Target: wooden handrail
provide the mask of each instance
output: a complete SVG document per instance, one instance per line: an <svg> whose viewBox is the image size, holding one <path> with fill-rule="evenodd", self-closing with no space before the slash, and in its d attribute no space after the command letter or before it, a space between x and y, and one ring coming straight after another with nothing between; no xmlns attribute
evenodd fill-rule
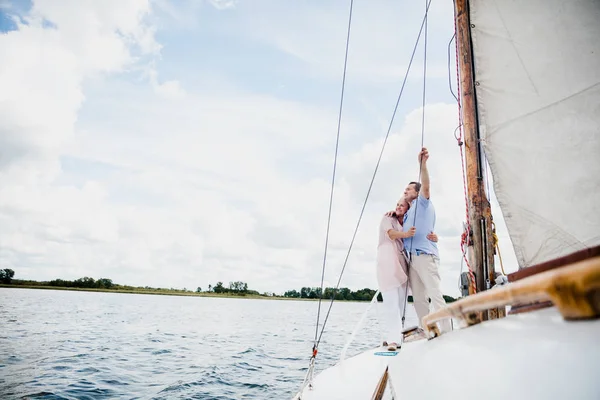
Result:
<svg viewBox="0 0 600 400"><path fill-rule="evenodd" d="M565 319L572 320L596 318L600 317L600 257L595 257L556 269L543 272L497 288L466 297L424 317L422 321L425 330L429 338L438 337L441 333L436 322L449 318L456 318L471 325L481 322L480 312L493 308L535 301L551 301Z"/></svg>
<svg viewBox="0 0 600 400"><path fill-rule="evenodd" d="M587 248L568 254L567 255L521 269L507 275L508 281L510 282L514 282L536 274L550 270L555 269L587 259L598 256L600 256L600 245L588 248Z"/></svg>
<svg viewBox="0 0 600 400"><path fill-rule="evenodd" d="M388 368L390 367L386 367L386 368L376 387L371 399L372 400L382 400L387 384L388 380Z"/></svg>

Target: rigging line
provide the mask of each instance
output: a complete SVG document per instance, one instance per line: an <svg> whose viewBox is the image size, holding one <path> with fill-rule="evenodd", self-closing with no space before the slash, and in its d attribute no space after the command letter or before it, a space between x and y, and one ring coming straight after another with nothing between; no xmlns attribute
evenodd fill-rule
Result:
<svg viewBox="0 0 600 400"><path fill-rule="evenodd" d="M461 142L462 138L462 133L461 129L463 124L462 121L462 114L460 110L460 101L457 94L455 94L452 87L451 76L451 45L454 39L456 48L457 50L456 35L455 31L448 44L448 66L447 64L449 90L452 95L455 99L458 105L459 111L459 125L455 128L454 132L454 136L457 142ZM458 62L456 66L457 68L457 77L458 75ZM457 79L457 86L459 85L458 78ZM458 92L460 92L460 88L458 86ZM460 137L457 134L459 131Z"/></svg>
<svg viewBox="0 0 600 400"><path fill-rule="evenodd" d="M462 290L462 280L461 278L463 270L464 264L464 259L461 258L461 264L460 271L458 276L458 280L459 284L458 286L459 290Z"/></svg>
<svg viewBox="0 0 600 400"><path fill-rule="evenodd" d="M458 105L459 109L459 125L455 128L454 135L455 139L460 142L462 138L462 131L458 131L462 128L462 116L460 110L460 101L457 94L455 94L452 86L451 77L451 45L454 40L455 42L456 51L457 51L456 30L448 43L448 65L447 63L449 91L455 99ZM458 61L456 66L457 70L457 78L458 76ZM457 132L460 133L461 137L457 136ZM459 86L458 77L457 79L457 86ZM458 91L460 94L460 87L458 87Z"/></svg>
<svg viewBox="0 0 600 400"><path fill-rule="evenodd" d="M451 47L452 41L456 39L456 33L454 33L450 40L448 44L448 56L447 60L448 64L448 78L449 88L451 93L457 102L458 102L458 98L456 94L454 92L452 87L451 76Z"/></svg>
<svg viewBox="0 0 600 400"><path fill-rule="evenodd" d="M321 303L323 296L323 291L324 275L327 256L328 243L330 227L331 215L335 180L337 160L342 114L344 94L345 87L350 35L352 18L353 4L353 0L350 0L350 4L345 53L343 74L339 110L338 116L337 133L334 161L330 195L328 217L324 252L323 261L321 283L321 288L318 306L318 311L315 332L315 347L317 338L320 318Z"/></svg>
<svg viewBox="0 0 600 400"><path fill-rule="evenodd" d="M333 292L328 310L318 339L315 348L318 347L326 325L332 307L336 292L338 288L348 260L363 215L380 163L384 151L393 123L405 86L414 58L424 27L426 23L427 13L432 0L427 0L427 7L421 25L411 56L395 106L381 150L363 205L359 217L349 248L344 261L342 269L336 287Z"/></svg>
<svg viewBox="0 0 600 400"><path fill-rule="evenodd" d="M425 115L426 93L427 56L428 18L428 6L427 4L425 15L424 28L425 26L424 45L423 72L422 106L421 142L421 150L424 146L425 128ZM407 283L403 307L402 320L402 328L404 328L406 316L406 311L408 296L408 289L410 285L410 270L412 263L412 250L414 242L414 235L410 241L409 259L407 265ZM415 204L415 209L412 227L415 226L418 207L418 198L422 189L422 186L417 194L417 198ZM423 163L424 162L419 156L419 175L418 182L421 183L421 179ZM414 301L414 293L413 295L413 303Z"/></svg>

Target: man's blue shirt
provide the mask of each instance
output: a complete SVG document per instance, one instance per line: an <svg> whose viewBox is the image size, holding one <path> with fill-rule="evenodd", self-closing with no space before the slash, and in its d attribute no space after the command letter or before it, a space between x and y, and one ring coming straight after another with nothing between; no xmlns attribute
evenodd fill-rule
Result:
<svg viewBox="0 0 600 400"><path fill-rule="evenodd" d="M427 235L434 231L436 216L434 207L431 201L419 194L418 198L413 200L408 211L404 216L403 229L404 232L408 231L412 226L415 226L416 232L414 237L403 239L405 249L409 252L414 252L418 250L427 254L432 254L439 258L438 248L436 243L427 239Z"/></svg>

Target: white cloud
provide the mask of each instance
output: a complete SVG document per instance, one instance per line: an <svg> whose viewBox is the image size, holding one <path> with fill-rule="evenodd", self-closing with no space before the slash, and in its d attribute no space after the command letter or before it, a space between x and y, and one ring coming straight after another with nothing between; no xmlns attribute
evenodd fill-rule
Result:
<svg viewBox="0 0 600 400"><path fill-rule="evenodd" d="M317 79L325 78L338 80L342 73L349 14L349 3L326 3L306 4L289 13L288 4L274 1L269 3L269 13L262 7L249 6L235 23L242 24L251 36L262 42L267 43L291 56L303 61L302 68L294 71L299 74L308 74ZM348 71L349 83L387 84L399 82L403 78L425 12L425 2L416 5L385 0L372 2L354 2L350 38ZM447 33L452 24L452 3L432 2L428 20L428 49L446 45L450 38ZM429 64L428 77L447 78L445 53L430 51L428 58L437 62ZM423 71L421 56L424 50L418 50L413 71Z"/></svg>
<svg viewBox="0 0 600 400"><path fill-rule="evenodd" d="M238 1L234 0L208 0L211 5L218 9L227 9L234 8Z"/></svg>
<svg viewBox="0 0 600 400"><path fill-rule="evenodd" d="M180 97L185 95L185 90L181 86L178 81L174 80L169 80L155 86L155 90L160 94L171 98Z"/></svg>
<svg viewBox="0 0 600 400"><path fill-rule="evenodd" d="M147 68L146 75L150 82L156 93L167 98L173 99L180 98L186 95L186 91L182 87L178 80L171 80L165 81L161 83L158 78L158 73L156 70L154 63Z"/></svg>
<svg viewBox="0 0 600 400"><path fill-rule="evenodd" d="M56 156L65 142L72 134L78 110L84 99L81 87L83 80L99 73L120 71L132 64L134 56L130 50L132 45L138 46L142 54L157 51L158 47L152 37L151 29L143 24L143 16L149 12L148 1L131 0L122 2L87 3L78 1L60 2L34 2L30 14L24 18L27 24L19 23L18 30L0 36L0 58L7 61L0 64L0 85L3 89L0 98L3 105L0 114L3 123L0 129L0 145L4 150L1 163L6 164L18 157L34 152L41 156L49 154ZM53 27L48 27L46 22L50 22Z"/></svg>

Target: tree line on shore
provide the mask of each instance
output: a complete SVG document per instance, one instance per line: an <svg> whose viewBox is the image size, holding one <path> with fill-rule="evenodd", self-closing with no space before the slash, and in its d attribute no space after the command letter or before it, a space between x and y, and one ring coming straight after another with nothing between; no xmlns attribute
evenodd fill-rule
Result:
<svg viewBox="0 0 600 400"><path fill-rule="evenodd" d="M335 288L329 287L325 288L324 293L320 287L302 287L300 291L292 290L285 292L284 297L295 298L300 298L317 299L321 297L321 292L323 295L323 299L330 299L335 298L335 300L358 301L370 301L377 291L369 288L366 288L355 291L345 287L343 288L339 288L336 292ZM447 295L443 295L447 303L456 301L456 299ZM383 301L381 293L378 293L378 301ZM408 297L408 302L413 302L413 298L410 294Z"/></svg>
<svg viewBox="0 0 600 400"><path fill-rule="evenodd" d="M277 297L305 299L317 299L321 297L328 300L333 299L340 301L371 301L377 290L365 288L354 291L348 288L339 288L336 292L335 288L328 287L323 291L318 287L303 287L299 290L288 290L282 296L269 292L260 293L255 290L249 289L247 282L237 281L230 282L227 287L220 281L213 285L209 284L206 291L199 287L194 291L188 289L160 288L122 285L114 283L112 279L106 278L95 279L87 276L72 281L59 279L48 281L20 280L14 279L15 272L11 269L0 269L0 283L13 285L15 286L76 288L87 289L110 290L145 291L187 293L196 293L243 296ZM450 296L443 295L447 303L457 300ZM378 294L378 301L382 301L382 295ZM412 303L412 296L408 296L408 301Z"/></svg>

